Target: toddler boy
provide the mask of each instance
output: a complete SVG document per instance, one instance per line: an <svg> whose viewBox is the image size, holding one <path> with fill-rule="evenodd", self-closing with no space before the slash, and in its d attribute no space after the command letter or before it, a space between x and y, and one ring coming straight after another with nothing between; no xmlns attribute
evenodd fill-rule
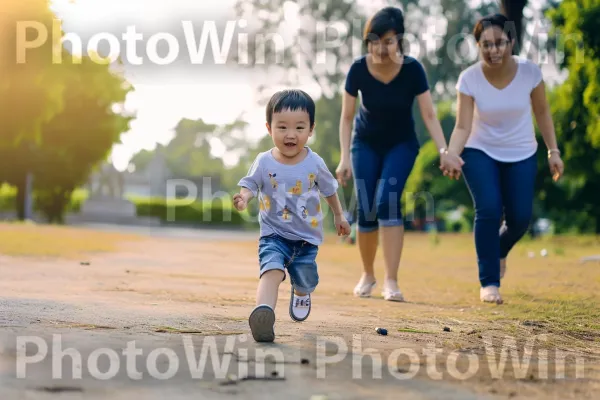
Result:
<svg viewBox="0 0 600 400"><path fill-rule="evenodd" d="M303 321L308 317L311 307L311 294L319 283L316 259L318 248L323 240L323 216L320 196L324 196L333 213L336 229L339 236L350 234L350 227L345 217L337 194L338 184L321 157L306 145L314 130L315 104L308 94L300 90L285 90L274 94L267 105L266 126L274 144L273 148L258 155L246 176L239 181L240 192L233 197L234 204L237 210L244 210L251 199L258 196L259 210L260 236L258 250L260 273L256 305L249 318L249 324L254 339L259 342L274 342L275 307L280 283L285 280L287 269L292 285L289 310L291 318L296 321Z"/></svg>

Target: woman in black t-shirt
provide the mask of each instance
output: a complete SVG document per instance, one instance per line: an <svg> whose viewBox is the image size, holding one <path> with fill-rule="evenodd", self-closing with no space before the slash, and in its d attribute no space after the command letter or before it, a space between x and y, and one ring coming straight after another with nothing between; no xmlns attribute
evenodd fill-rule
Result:
<svg viewBox="0 0 600 400"><path fill-rule="evenodd" d="M418 102L423 119L442 156L445 157L446 142L434 109L425 72L421 64L414 58L404 54L402 43L404 31L404 19L400 9L387 6L374 15L367 24L363 39L369 53L354 61L347 75L343 100L340 128L341 160L336 172L339 180L343 185L353 174L358 204L357 240L363 264L364 273L354 291L356 296L369 297L375 284L374 262L379 240L379 228L381 227L383 253L386 267L382 294L385 300L404 301L403 296L397 285L397 275L403 244L404 229L401 208L401 198L406 181L412 170L420 147L416 136L412 108L415 97ZM360 107L355 117L355 104L360 91L361 97ZM354 134L351 138L353 120L354 124Z"/></svg>

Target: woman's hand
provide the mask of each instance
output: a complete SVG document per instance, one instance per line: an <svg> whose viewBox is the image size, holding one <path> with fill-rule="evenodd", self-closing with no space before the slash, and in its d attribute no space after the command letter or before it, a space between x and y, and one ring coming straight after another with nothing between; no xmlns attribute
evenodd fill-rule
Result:
<svg viewBox="0 0 600 400"><path fill-rule="evenodd" d="M447 176L451 179L459 179L461 174L461 170L464 162L460 156L447 152L446 152L441 155L440 160L440 168L443 172L444 176Z"/></svg>
<svg viewBox="0 0 600 400"><path fill-rule="evenodd" d="M346 186L346 182L352 177L352 172L351 165L350 161L344 158L342 158L336 170L336 174L338 181L343 185L341 186Z"/></svg>
<svg viewBox="0 0 600 400"><path fill-rule="evenodd" d="M560 154L556 153L551 153L549 157L549 162L548 160L550 171L551 173L555 182L558 181L563 174L564 170L564 164L560 156Z"/></svg>

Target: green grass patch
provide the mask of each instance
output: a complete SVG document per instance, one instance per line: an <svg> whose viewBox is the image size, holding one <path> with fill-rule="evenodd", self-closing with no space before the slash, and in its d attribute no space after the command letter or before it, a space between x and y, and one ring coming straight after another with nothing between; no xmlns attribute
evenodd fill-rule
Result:
<svg viewBox="0 0 600 400"><path fill-rule="evenodd" d="M557 293L553 298L534 296L526 292L518 291L511 299L510 304L506 304L504 311L504 318L508 317L520 321L536 321L541 325L550 329L559 330L575 333L583 333L595 337L600 337L600 309L598 296L582 296L574 294L567 294Z"/></svg>
<svg viewBox="0 0 600 400"><path fill-rule="evenodd" d="M431 334L435 333L434 332L421 330L410 328L399 328L398 330L399 332L410 333Z"/></svg>
<svg viewBox="0 0 600 400"><path fill-rule="evenodd" d="M150 198L135 196L126 196L127 199L136 205L138 217L153 217L158 218L165 224L204 225L217 226L253 227L257 225L256 211L252 208L243 212L239 212L233 208L230 197L216 198L210 200L198 201L191 203L184 199L169 200L157 198ZM16 207L16 189L4 184L0 189L0 211L14 211ZM78 213L88 197L88 191L84 189L78 189L73 192L69 203L66 208L66 213ZM33 209L39 211L34 198Z"/></svg>

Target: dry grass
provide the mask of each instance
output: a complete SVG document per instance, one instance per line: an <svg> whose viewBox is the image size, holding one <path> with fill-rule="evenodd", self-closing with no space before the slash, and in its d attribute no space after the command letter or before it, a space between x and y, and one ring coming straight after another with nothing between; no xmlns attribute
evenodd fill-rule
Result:
<svg viewBox="0 0 600 400"><path fill-rule="evenodd" d="M444 234L438 236L410 233L406 237L399 277L401 287L407 299L405 305L379 301L383 272L383 259L380 251L376 263L376 273L379 284L372 300L353 301L352 290L361 273L361 263L357 247L337 244L337 237L329 237L319 252L320 282L316 295L330 307L337 308L340 314L352 316L358 313L378 314L390 321L397 321L387 329L411 336L424 332L439 333L445 325L455 332L490 330L526 338L530 335L549 334L554 345L579 349L600 356L600 262L580 263L581 257L600 254L600 237L557 237L532 241L525 239L514 248L508 260L508 270L501 289L506 304L499 306L479 302L478 272L472 235ZM184 244L186 250L174 247L178 242L168 241L169 254L180 251L184 261L178 269L174 259L169 259L168 270L160 267L131 271L144 276L144 285L115 285L113 290L135 292L167 299L198 303L211 302L233 306L252 301L256 275L245 268L257 268L256 242L212 243L208 246ZM125 248L127 242L140 241L142 237L67 227L37 226L21 224L0 224L0 255L6 255L80 258L85 254L116 251ZM236 266L243 266L243 271L234 272L202 267L232 256L233 246ZM220 287L223 291L212 297L197 294L200 286L204 288ZM153 277L161 281L160 288L153 287ZM548 257L540 256L541 249L547 249ZM220 283L227 281L226 291Z"/></svg>
<svg viewBox="0 0 600 400"><path fill-rule="evenodd" d="M580 341L581 347L600 356L600 262L580 263L581 257L600 254L600 237L553 237L534 240L524 240L515 246L508 259L507 273L500 289L506 303L500 306L484 304L479 301L479 288L475 249L472 236L447 234L437 236L407 233L399 277L400 285L408 301L405 307L386 307L387 316L405 321L413 320L419 330L424 326L417 321L432 321L441 327L446 324L458 327L481 324L511 334L527 334L550 333L568 341ZM322 281L328 289L340 291L339 286L327 284L329 280L338 280L353 276L357 281L362 271L357 247L323 246L320 253L320 263L328 266L321 269ZM383 257L378 253L376 272L380 290L383 279ZM344 293L349 293L353 287L343 287ZM545 257L540 255L543 248L549 253ZM348 299L339 300L340 306ZM379 291L375 291L373 296L379 296Z"/></svg>
<svg viewBox="0 0 600 400"><path fill-rule="evenodd" d="M75 259L85 255L116 251L125 242L138 241L142 239L138 236L96 231L80 228L61 226L38 225L27 223L0 223L0 255L11 256L56 257L71 259Z"/></svg>

